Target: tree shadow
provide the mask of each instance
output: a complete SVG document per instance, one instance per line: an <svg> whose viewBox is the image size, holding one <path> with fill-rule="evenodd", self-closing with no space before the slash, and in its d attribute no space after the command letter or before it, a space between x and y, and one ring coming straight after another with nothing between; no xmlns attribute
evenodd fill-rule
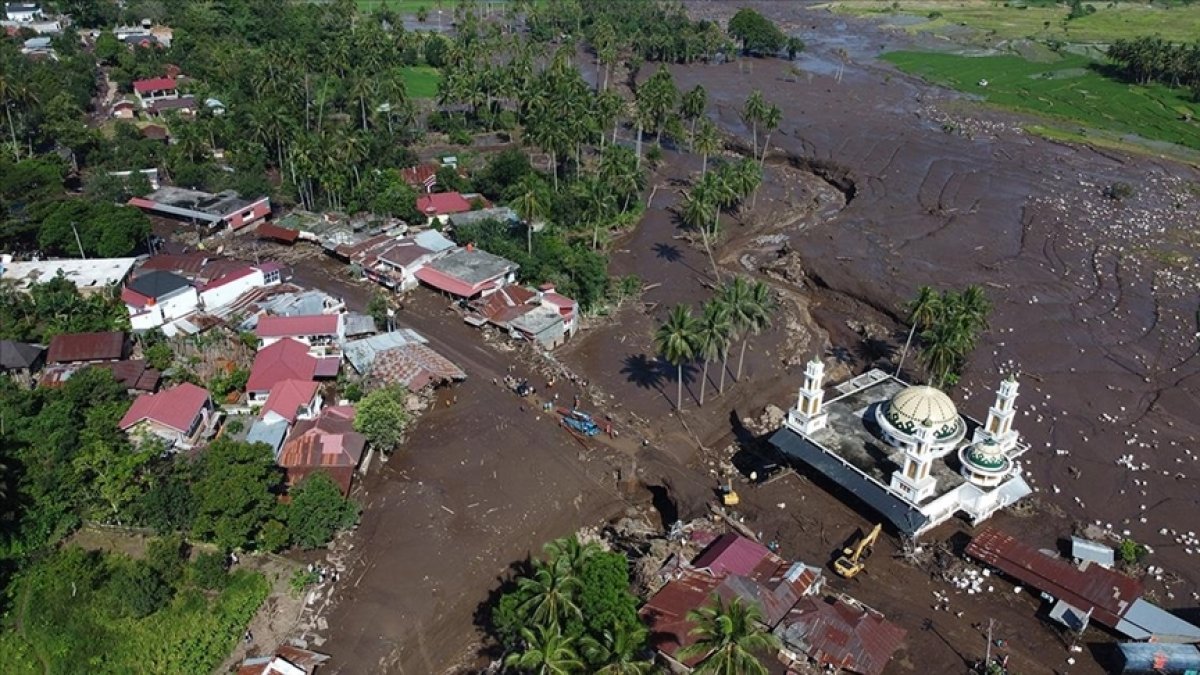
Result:
<svg viewBox="0 0 1200 675"><path fill-rule="evenodd" d="M866 363L871 366L877 366L882 362L890 364L892 357L897 351L895 346L891 341L877 338L866 338L857 345L855 350L856 356Z"/></svg>
<svg viewBox="0 0 1200 675"><path fill-rule="evenodd" d="M847 348L839 345L829 347L825 354L835 359L838 363L847 364L852 364L855 360L854 354Z"/></svg>
<svg viewBox="0 0 1200 675"><path fill-rule="evenodd" d="M656 358L651 358L644 354L629 355L625 357L623 366L620 372L624 375L628 381L643 389L656 389L662 392L666 374L663 369L661 361Z"/></svg>
<svg viewBox="0 0 1200 675"><path fill-rule="evenodd" d="M679 248L673 245L659 242L655 244L653 248L656 257L669 263L679 262L684 258Z"/></svg>
<svg viewBox="0 0 1200 675"><path fill-rule="evenodd" d="M494 661L504 657L505 650L493 622L493 612L504 595L517 589L517 578L532 575L533 569L531 555L526 558L510 563L505 572L496 578L497 584L488 594L485 600L478 604L473 614L473 624L488 637L477 649L476 655Z"/></svg>

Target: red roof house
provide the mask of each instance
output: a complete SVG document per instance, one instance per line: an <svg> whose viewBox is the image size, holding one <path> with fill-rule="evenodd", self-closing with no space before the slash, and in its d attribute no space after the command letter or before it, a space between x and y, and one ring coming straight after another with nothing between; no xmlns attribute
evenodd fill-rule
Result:
<svg viewBox="0 0 1200 675"><path fill-rule="evenodd" d="M291 424L299 418L308 418L315 415L321 404L321 400L318 383L312 381L289 379L278 382L271 388L261 414L264 419L269 413L274 413Z"/></svg>
<svg viewBox="0 0 1200 675"><path fill-rule="evenodd" d="M855 602L840 598L804 598L785 617L776 632L784 644L783 652L794 661L799 661L801 653L822 668L831 668L861 675L880 675L906 637L906 631L889 622L879 613Z"/></svg>
<svg viewBox="0 0 1200 675"><path fill-rule="evenodd" d="M333 406L323 410L317 418L298 421L282 447L276 462L286 470L288 485L296 485L313 471L324 471L340 486L343 495L348 495L355 470L361 460L367 437L353 430L354 410L351 406Z"/></svg>
<svg viewBox="0 0 1200 675"><path fill-rule="evenodd" d="M258 351L255 357L247 383L247 391L253 400L262 401L268 398L269 392L280 382L287 380L311 381L315 378L319 359L310 355L308 346L301 342L286 337Z"/></svg>
<svg viewBox="0 0 1200 675"><path fill-rule="evenodd" d="M1077 609L1082 613L1091 612L1090 617L1111 628L1116 628L1133 604L1143 595L1143 585L1134 579L1099 565L1093 564L1081 569L1063 560L1052 557L1000 530L988 527L974 537L965 550L969 556L996 569Z"/></svg>
<svg viewBox="0 0 1200 675"><path fill-rule="evenodd" d="M330 344L343 336L342 316L338 314L321 314L317 315L287 316L264 316L259 318L256 329L256 334L264 346L269 345L283 338L291 338L305 343L311 346Z"/></svg>
<svg viewBox="0 0 1200 675"><path fill-rule="evenodd" d="M126 335L119 331L57 335L50 341L46 361L49 365L68 363L118 361L125 357L129 349L129 343Z"/></svg>
<svg viewBox="0 0 1200 675"><path fill-rule="evenodd" d="M434 193L421 195L416 202L416 208L431 221L436 220L444 223L449 215L471 211L471 205L459 192L448 192L444 193Z"/></svg>
<svg viewBox="0 0 1200 675"><path fill-rule="evenodd" d="M686 619L687 613L711 602L714 595L726 602L738 599L761 610L767 630L774 628L801 599L817 593L823 585L820 570L797 562L788 562L758 543L735 534L726 534L717 538L689 565L680 570L639 612L650 631L649 639L652 646L673 661L677 651L695 641L691 633L694 624ZM691 667L703 659L699 656L680 663Z"/></svg>
<svg viewBox="0 0 1200 675"><path fill-rule="evenodd" d="M207 390L190 383L184 383L154 394L144 394L138 397L117 426L125 432L136 431L141 434L152 434L168 442L170 446L192 447L208 426L212 404Z"/></svg>
<svg viewBox="0 0 1200 675"><path fill-rule="evenodd" d="M422 192L430 192L437 184L437 173L441 166L433 164L424 164L413 167L402 169L400 173L402 178L406 184L415 189Z"/></svg>
<svg viewBox="0 0 1200 675"><path fill-rule="evenodd" d="M162 77L143 80L138 80L133 82L133 88L136 93L140 95L152 95L156 92L175 92L177 85L176 80L172 78Z"/></svg>

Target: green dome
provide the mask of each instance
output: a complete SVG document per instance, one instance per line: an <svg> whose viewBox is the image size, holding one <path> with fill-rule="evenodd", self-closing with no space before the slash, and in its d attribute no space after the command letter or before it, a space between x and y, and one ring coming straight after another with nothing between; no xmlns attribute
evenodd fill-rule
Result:
<svg viewBox="0 0 1200 675"><path fill-rule="evenodd" d="M968 448L963 456L964 461L981 469L989 471L998 471L1004 468L1009 461L994 440L987 439Z"/></svg>

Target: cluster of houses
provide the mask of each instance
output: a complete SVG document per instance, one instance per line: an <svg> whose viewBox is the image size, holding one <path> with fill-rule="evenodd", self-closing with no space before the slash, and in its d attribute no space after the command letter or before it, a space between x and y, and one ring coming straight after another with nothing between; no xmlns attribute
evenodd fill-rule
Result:
<svg viewBox="0 0 1200 675"><path fill-rule="evenodd" d="M179 86L183 79L177 68L169 67L167 74L161 77L139 80L132 82L133 96L116 100L111 109L111 115L118 119L132 120L142 116L148 118L162 118L166 113L171 112L185 116L194 116L200 109L201 105L193 95L180 93ZM225 106L220 100L209 97L202 103L203 107L216 115L224 114Z"/></svg>
<svg viewBox="0 0 1200 675"><path fill-rule="evenodd" d="M344 302L320 291L303 289L282 280L282 268L276 263L251 264L202 253L153 255L135 268L136 259L15 263L5 257L0 265L0 278L10 278L21 291L60 274L86 293L119 288L134 330L167 329L175 333L193 334L221 326L238 333L254 333L258 347L249 368L244 397L239 393L227 401L214 401L207 389L187 381L159 389L164 375L133 355L133 341L123 331L56 335L47 347L11 341L0 342L0 370L31 386L58 387L83 368L106 368L136 398L118 426L139 444L150 439L171 451L188 452L200 449L219 434L268 445L292 485L314 471L325 471L348 495L355 471L362 467L367 438L354 430L355 409L347 403L327 404L327 384L336 379L346 358L357 377L370 387L400 385L414 392L467 377L463 370L433 348L425 337L409 329L379 333L372 317L347 312Z"/></svg>
<svg viewBox="0 0 1200 675"><path fill-rule="evenodd" d="M658 581L664 582L639 612L650 633L651 645L675 672L689 672L705 655L686 656L680 652L696 642L695 623L688 618L689 613L710 603L715 595L725 603L737 599L759 610L763 627L778 636L782 645L778 657L788 667L811 664L827 670L837 670L864 675L879 675L904 641L907 632L891 623L878 612L846 596L822 594L824 578L820 568L785 560L760 543L731 532L717 537L706 531L692 531L693 543L707 546L691 562L672 556L658 572Z"/></svg>

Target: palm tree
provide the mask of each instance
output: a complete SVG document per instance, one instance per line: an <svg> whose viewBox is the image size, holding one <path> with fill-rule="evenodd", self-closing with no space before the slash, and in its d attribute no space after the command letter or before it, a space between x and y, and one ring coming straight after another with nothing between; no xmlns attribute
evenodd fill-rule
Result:
<svg viewBox="0 0 1200 675"><path fill-rule="evenodd" d="M716 125L707 119L701 119L698 131L694 130L692 137L692 145L693 151L698 152L702 155L702 177L707 175L707 165L709 156L720 151L722 146L722 141Z"/></svg>
<svg viewBox="0 0 1200 675"><path fill-rule="evenodd" d="M744 158L726 168L728 179L733 194L727 200L726 207L730 207L755 193L762 181L762 167L751 158Z"/></svg>
<svg viewBox="0 0 1200 675"><path fill-rule="evenodd" d="M988 327L988 315L991 310L991 304L982 288L977 285L969 285L959 296L959 312L963 314L971 326L975 331L984 330Z"/></svg>
<svg viewBox="0 0 1200 675"><path fill-rule="evenodd" d="M544 182L533 173L529 173L522 177L517 184L517 195L514 205L516 211L525 223L527 235L527 254L532 255L532 234L536 223L545 216L547 209L547 201L544 197L545 188Z"/></svg>
<svg viewBox="0 0 1200 675"><path fill-rule="evenodd" d="M652 661L640 659L639 654L645 643L648 632L642 625L624 626L617 624L613 629L604 631L600 639L585 637L581 642L582 651L591 665L596 669L592 671L595 675L648 675L653 671L654 665Z"/></svg>
<svg viewBox="0 0 1200 675"><path fill-rule="evenodd" d="M695 135L697 121L704 113L707 102L707 93L702 85L697 85L689 91L681 98L680 112L683 118L690 121L690 134L694 139Z"/></svg>
<svg viewBox="0 0 1200 675"><path fill-rule="evenodd" d="M582 613L575 599L580 587L580 582L577 576L570 570L558 565L535 561L533 576L521 578L518 582L518 591L524 599L518 607L520 614L533 624L561 626L571 619L582 620Z"/></svg>
<svg viewBox="0 0 1200 675"><path fill-rule="evenodd" d="M732 283L724 287L721 298L728 308L735 332L742 337L742 345L736 379L740 381L744 363L744 357L750 335L756 335L771 324L770 314L773 306L769 288L763 281L757 281L752 284L743 277L736 277Z"/></svg>
<svg viewBox="0 0 1200 675"><path fill-rule="evenodd" d="M778 128L782 120L782 110L777 106L773 104L764 110L761 120L766 133L762 150L760 157L760 167L765 165L765 158L769 145L771 133Z"/></svg>
<svg viewBox="0 0 1200 675"><path fill-rule="evenodd" d="M748 98L743 108L742 115L743 120L752 126L753 142L753 157L758 155L757 131L759 122L762 121L767 105L760 90L755 90Z"/></svg>
<svg viewBox="0 0 1200 675"><path fill-rule="evenodd" d="M713 200L713 188L708 181L703 181L688 192L684 193L683 209L681 215L684 223L700 232L705 249L713 269L715 279L720 283L720 273L713 256L709 239L709 224L710 218L715 219L714 211L719 211L718 207Z"/></svg>
<svg viewBox="0 0 1200 675"><path fill-rule="evenodd" d="M718 359L727 352L732 334L732 324L727 306L718 299L713 298L704 304L697 334L698 352L704 361L700 398L700 406L704 405L709 366L712 361Z"/></svg>
<svg viewBox="0 0 1200 675"><path fill-rule="evenodd" d="M602 550L596 542L581 543L577 536L572 535L549 542L543 548L547 564L557 567L575 577L579 577L586 562Z"/></svg>
<svg viewBox="0 0 1200 675"><path fill-rule="evenodd" d="M693 359L696 354L696 337L698 329L698 322L687 305L677 305L656 333L654 337L655 348L666 360L677 368L677 410L681 410L682 394L683 365Z"/></svg>
<svg viewBox="0 0 1200 675"><path fill-rule="evenodd" d="M726 605L718 595L714 594L711 603L689 612L686 618L697 625L690 633L697 638L695 642L679 651L679 657L686 660L703 654L704 658L693 672L699 675L766 675L768 671L755 656L756 652L774 652L780 648L779 639L762 627L763 617L761 610L755 605L747 605L739 598L735 598Z"/></svg>
<svg viewBox="0 0 1200 675"><path fill-rule="evenodd" d="M524 672L539 675L571 675L582 671L585 666L579 658L574 646L574 638L563 635L557 625L539 625L536 632L527 627L522 628L523 651L508 655L505 659L505 667L518 669Z"/></svg>
<svg viewBox="0 0 1200 675"><path fill-rule="evenodd" d="M968 337L964 330L964 324L951 321L939 321L921 335L922 344L921 357L928 369L935 386L941 386L951 372L970 348Z"/></svg>
<svg viewBox="0 0 1200 675"><path fill-rule="evenodd" d="M933 288L926 285L919 288L916 298L909 304L909 313L910 329L895 373L898 377L913 339L919 325L929 325L939 314L940 298Z"/></svg>
<svg viewBox="0 0 1200 675"><path fill-rule="evenodd" d="M599 166L599 175L613 193L622 199L622 215L628 210L632 197L645 187L645 175L640 169L636 158L632 150L622 146L611 144L602 150Z"/></svg>
<svg viewBox="0 0 1200 675"><path fill-rule="evenodd" d="M608 219L615 206L615 198L613 192L603 180L595 177L586 177L580 179L573 184L572 189L584 206L585 219L590 220L593 226L593 236L592 245L594 251L598 248L599 234L601 227Z"/></svg>

